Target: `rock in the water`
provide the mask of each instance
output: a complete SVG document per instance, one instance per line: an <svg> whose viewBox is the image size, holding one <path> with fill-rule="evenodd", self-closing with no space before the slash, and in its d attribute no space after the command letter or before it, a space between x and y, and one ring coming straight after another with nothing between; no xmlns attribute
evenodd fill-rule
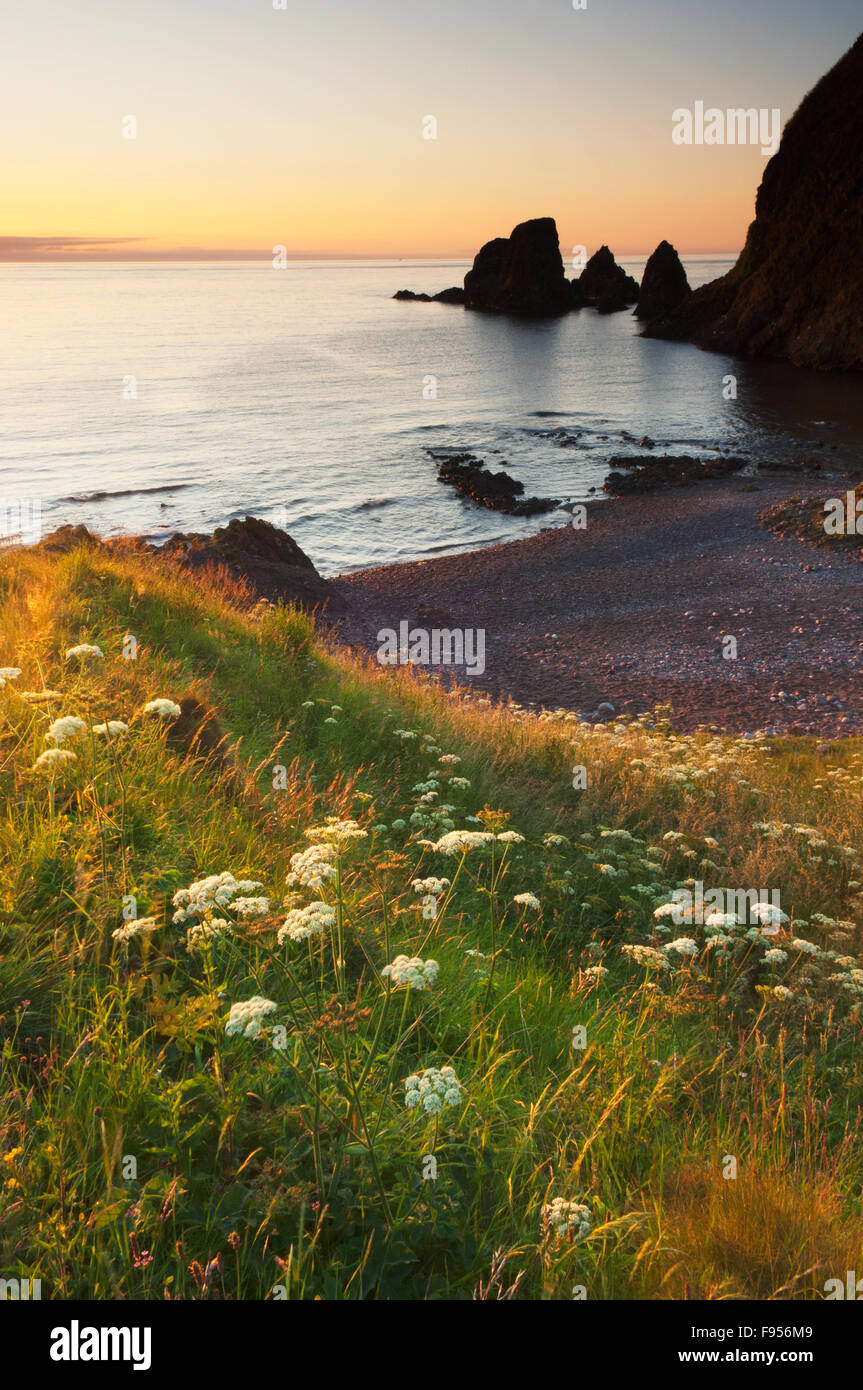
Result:
<svg viewBox="0 0 863 1390"><path fill-rule="evenodd" d="M672 313L648 323L648 335L692 341L706 349L785 361L809 368L863 370L863 34L841 60L816 84L787 124L778 150L766 167L745 247L735 267L725 276L689 294Z"/></svg>
<svg viewBox="0 0 863 1390"><path fill-rule="evenodd" d="M435 302L458 305L463 305L465 301L464 290L458 286L454 286L432 295L422 292L415 292L405 289L397 292L391 297L396 300L406 301Z"/></svg>
<svg viewBox="0 0 863 1390"><path fill-rule="evenodd" d="M646 319L656 318L671 313L691 291L684 268L674 247L664 239L647 261L635 313L636 317Z"/></svg>
<svg viewBox="0 0 863 1390"><path fill-rule="evenodd" d="M611 470L603 485L605 491L615 496L639 494L670 486L685 487L697 482L723 477L739 471L746 466L747 460L741 457L719 457L703 459L687 456L649 456L618 456L609 458L608 465Z"/></svg>
<svg viewBox="0 0 863 1390"><path fill-rule="evenodd" d="M493 472L487 470L483 461L471 453L448 454L442 451L428 450L437 463L439 480L455 488L459 495L468 497L482 506L511 515L532 516L552 510L559 505L558 499L538 498L523 498L524 485L503 471Z"/></svg>
<svg viewBox="0 0 863 1390"><path fill-rule="evenodd" d="M467 308L531 317L548 317L568 312L573 306L571 290L565 276L555 220L547 217L529 220L515 227L509 238L497 238L485 244L478 253L464 283L464 301Z"/></svg>
<svg viewBox="0 0 863 1390"><path fill-rule="evenodd" d="M455 286L446 289L435 294L431 297L434 302L439 302L447 304L460 305L465 305L465 294L464 289L460 286Z"/></svg>
<svg viewBox="0 0 863 1390"><path fill-rule="evenodd" d="M165 558L192 569L210 566L224 566L233 575L246 581L256 596L289 601L307 609L342 611L347 607L344 597L331 583L320 576L313 563L290 536L265 520L248 516L243 520L233 519L227 527L215 529L212 536L198 533L174 533L159 551Z"/></svg>
<svg viewBox="0 0 863 1390"><path fill-rule="evenodd" d="M635 303L640 295L637 281L618 266L610 249L604 245L590 258L580 276L572 282L570 293L571 306L577 307L581 304L595 304L600 313L617 312Z"/></svg>

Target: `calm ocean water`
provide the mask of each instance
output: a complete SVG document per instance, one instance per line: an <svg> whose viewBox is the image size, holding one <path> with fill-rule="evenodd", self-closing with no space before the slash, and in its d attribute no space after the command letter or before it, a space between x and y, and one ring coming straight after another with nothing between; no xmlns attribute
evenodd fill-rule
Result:
<svg viewBox="0 0 863 1390"><path fill-rule="evenodd" d="M325 574L512 539L567 520L563 512L530 521L500 516L464 503L440 483L427 449L449 447L473 451L522 480L528 493L583 501L601 487L610 453L639 452L633 442L647 433L660 451L703 453L718 448L777 458L826 441L825 461L863 459L863 396L859 380L741 362L685 346L641 339L631 313L601 317L589 310L547 323L520 323L435 304L394 302L391 294L403 287L432 292L463 280L465 263L381 262L299 262L277 271L268 263L0 265L0 502L41 499L43 531L63 522L82 522L105 535L129 530L156 539L178 529L205 531L251 512L283 524ZM690 283L699 285L726 271L731 260L686 260ZM723 399L723 376L737 376L737 400ZM565 447L548 434L561 425L571 433ZM625 268L640 277L644 260L629 260Z"/></svg>

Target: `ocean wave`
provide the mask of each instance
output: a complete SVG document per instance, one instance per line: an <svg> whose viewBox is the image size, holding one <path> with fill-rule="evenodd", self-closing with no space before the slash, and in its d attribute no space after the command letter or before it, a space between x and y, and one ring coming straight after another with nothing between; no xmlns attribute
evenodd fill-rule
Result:
<svg viewBox="0 0 863 1390"><path fill-rule="evenodd" d="M195 486L191 483L177 483L170 485L163 485L141 488L133 488L113 491L101 490L86 494L70 495L57 500L62 503L88 503L125 497L175 491Z"/></svg>

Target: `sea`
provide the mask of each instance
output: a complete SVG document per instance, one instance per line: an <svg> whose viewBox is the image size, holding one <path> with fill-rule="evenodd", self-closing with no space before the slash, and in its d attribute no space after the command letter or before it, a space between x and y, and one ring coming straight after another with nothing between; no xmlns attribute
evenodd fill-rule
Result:
<svg viewBox="0 0 863 1390"><path fill-rule="evenodd" d="M207 532L250 514L286 528L325 576L480 547L570 522L566 506L601 496L610 456L643 454L647 437L657 453L737 453L754 460L811 456L846 467L863 458L863 391L859 377L818 373L703 352L689 345L645 339L631 311L601 317L591 308L552 321L524 322L433 303L396 301L391 296L402 287L431 293L461 283L469 262L388 259L373 261L154 262L0 265L0 540L15 539L14 517L37 518L42 534L63 523L81 523L104 536L135 532L157 543L176 530ZM532 519L504 516L463 500L437 479L436 453L469 451L524 483L525 495L559 498L562 508ZM683 258L693 288L725 273L736 257L730 255ZM645 257L620 261L640 279Z"/></svg>

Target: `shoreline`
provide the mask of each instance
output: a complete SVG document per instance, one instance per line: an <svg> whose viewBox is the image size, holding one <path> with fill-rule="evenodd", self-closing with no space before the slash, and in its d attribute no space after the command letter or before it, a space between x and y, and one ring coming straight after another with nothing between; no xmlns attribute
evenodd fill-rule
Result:
<svg viewBox="0 0 863 1390"><path fill-rule="evenodd" d="M336 576L331 581L349 602L349 611L332 625L336 640L374 656L378 631L407 621L415 628L485 629L485 670L470 677L461 667L434 667L448 685L454 677L497 700L511 699L531 709L567 707L589 718L604 701L618 714L640 714L661 703L673 706L675 726L686 732L704 724L738 733L762 730L829 738L863 732L863 614L859 613L860 574L857 559L795 539L781 538L759 523L759 513L787 497L842 495L849 484L844 474L796 475L727 478L587 504L587 528L547 527L533 536L430 559L380 566ZM737 640L737 659L722 656L723 637Z"/></svg>

